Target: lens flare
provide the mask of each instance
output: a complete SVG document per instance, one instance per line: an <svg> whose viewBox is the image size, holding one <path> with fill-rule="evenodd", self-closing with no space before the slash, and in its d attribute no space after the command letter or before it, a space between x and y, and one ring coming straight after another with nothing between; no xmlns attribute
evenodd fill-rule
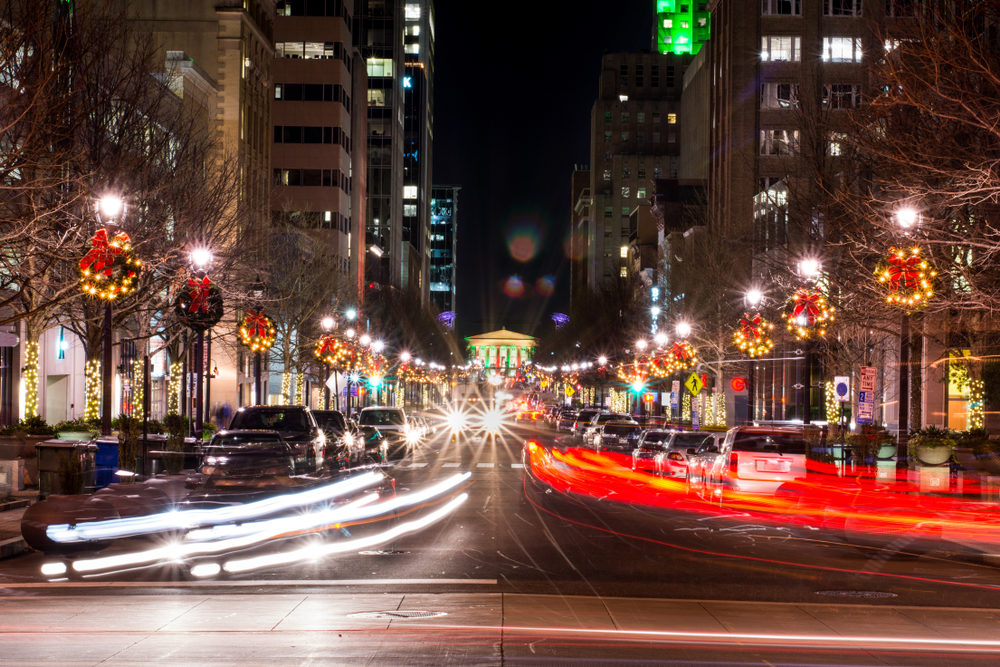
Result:
<svg viewBox="0 0 1000 667"><path fill-rule="evenodd" d="M507 236L507 243L509 252L512 258L519 262L528 262L536 256L540 243L540 234L537 225L531 221L514 224L509 230Z"/></svg>
<svg viewBox="0 0 1000 667"><path fill-rule="evenodd" d="M535 286L536 291L542 296L551 296L555 290L555 282L553 276L547 275L537 279Z"/></svg>
<svg viewBox="0 0 1000 667"><path fill-rule="evenodd" d="M511 298L518 298L524 295L525 289L522 279L519 276L515 275L508 278L504 283L503 290L506 295Z"/></svg>

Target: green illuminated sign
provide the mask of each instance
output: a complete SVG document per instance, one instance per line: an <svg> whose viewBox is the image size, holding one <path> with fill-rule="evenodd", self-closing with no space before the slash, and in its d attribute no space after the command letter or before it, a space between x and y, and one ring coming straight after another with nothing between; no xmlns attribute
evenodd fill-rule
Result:
<svg viewBox="0 0 1000 667"><path fill-rule="evenodd" d="M708 40L710 32L710 14L705 8L706 2L674 0L656 0L656 17L657 49L660 54L697 54L704 42Z"/></svg>

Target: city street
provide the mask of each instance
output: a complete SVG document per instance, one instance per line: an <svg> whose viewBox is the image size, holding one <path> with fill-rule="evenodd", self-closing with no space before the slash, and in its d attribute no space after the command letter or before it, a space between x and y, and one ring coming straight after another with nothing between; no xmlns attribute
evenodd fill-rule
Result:
<svg viewBox="0 0 1000 667"><path fill-rule="evenodd" d="M392 468L400 495L461 471L472 472L468 499L456 512L412 535L357 553L346 553L305 565L270 568L208 581L192 581L179 566L126 570L73 582L46 582L39 568L52 558L36 553L5 561L0 569L3 616L10 619L25 611L25 620L3 625L5 645L23 646L25 629L34 643L47 644L53 631L81 632L80 620L110 614L103 606L137 609L136 619L118 620L119 611L112 612L108 623L139 624L129 633L219 631L230 627L255 634L265 630L308 630L304 654L353 662L366 655L378 662L401 650L412 659L441 655L459 663L471 657L491 663L523 654L500 647L531 645L537 628L575 628L571 644L593 644L620 658L613 646L623 641L633 658L655 659L654 644L668 637L603 636L600 631L638 628L618 613L660 618L652 627L659 631L714 631L801 635L807 629L825 636L856 634L875 638L913 632L919 618L920 632L939 639L955 636L992 641L992 634L976 630L995 622L1000 570L946 549L908 553L902 540L887 538L882 545L856 545L811 526L768 525L734 512L715 516L632 505L556 492L524 474L521 452L526 438L550 444L555 436L550 429L517 426L496 437L449 437L441 432L416 454ZM394 618L390 633L375 646L348 641L362 629L390 626L385 619L356 619L351 612L408 610L448 612L434 621ZM727 622L710 610L724 608L761 613L749 627ZM195 609L213 609L226 621L172 623ZM99 637L121 644L124 636L104 628L97 635L87 632L98 656L107 647ZM321 623L304 611L319 599L329 609ZM311 634L335 628L347 632L334 643ZM815 609L836 612L840 625L816 618ZM561 640L545 641L547 654L560 655ZM501 627L534 628L510 635L494 636ZM248 605L266 614L232 614ZM823 663L823 651L810 649L804 654ZM794 640L768 639L794 650ZM1000 652L1000 643L979 649ZM240 663L233 655L212 658ZM695 613L709 620L690 623Z"/></svg>

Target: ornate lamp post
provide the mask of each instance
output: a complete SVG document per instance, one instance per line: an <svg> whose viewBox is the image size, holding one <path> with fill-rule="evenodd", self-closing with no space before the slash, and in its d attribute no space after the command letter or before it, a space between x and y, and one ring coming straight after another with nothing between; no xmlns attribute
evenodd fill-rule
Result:
<svg viewBox="0 0 1000 667"><path fill-rule="evenodd" d="M324 410L330 410L330 398L331 392L328 383L329 379L333 376L330 363L324 361L324 366L326 370L327 377L324 383ZM331 316L327 316L321 319L321 326L325 334L329 334L336 326L336 320ZM338 407L339 405L339 394L338 396Z"/></svg>

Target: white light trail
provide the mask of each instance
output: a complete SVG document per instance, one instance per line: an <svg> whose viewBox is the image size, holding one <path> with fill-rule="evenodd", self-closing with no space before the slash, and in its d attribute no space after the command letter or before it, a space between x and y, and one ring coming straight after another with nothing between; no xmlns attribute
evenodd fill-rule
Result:
<svg viewBox="0 0 1000 667"><path fill-rule="evenodd" d="M287 494L236 506L209 509L173 510L152 515L114 519L76 524L53 524L47 527L46 534L51 541L63 543L76 543L134 536L173 530L185 530L199 526L247 520L325 501L354 492L385 479L381 473L369 472L339 482L297 493Z"/></svg>

